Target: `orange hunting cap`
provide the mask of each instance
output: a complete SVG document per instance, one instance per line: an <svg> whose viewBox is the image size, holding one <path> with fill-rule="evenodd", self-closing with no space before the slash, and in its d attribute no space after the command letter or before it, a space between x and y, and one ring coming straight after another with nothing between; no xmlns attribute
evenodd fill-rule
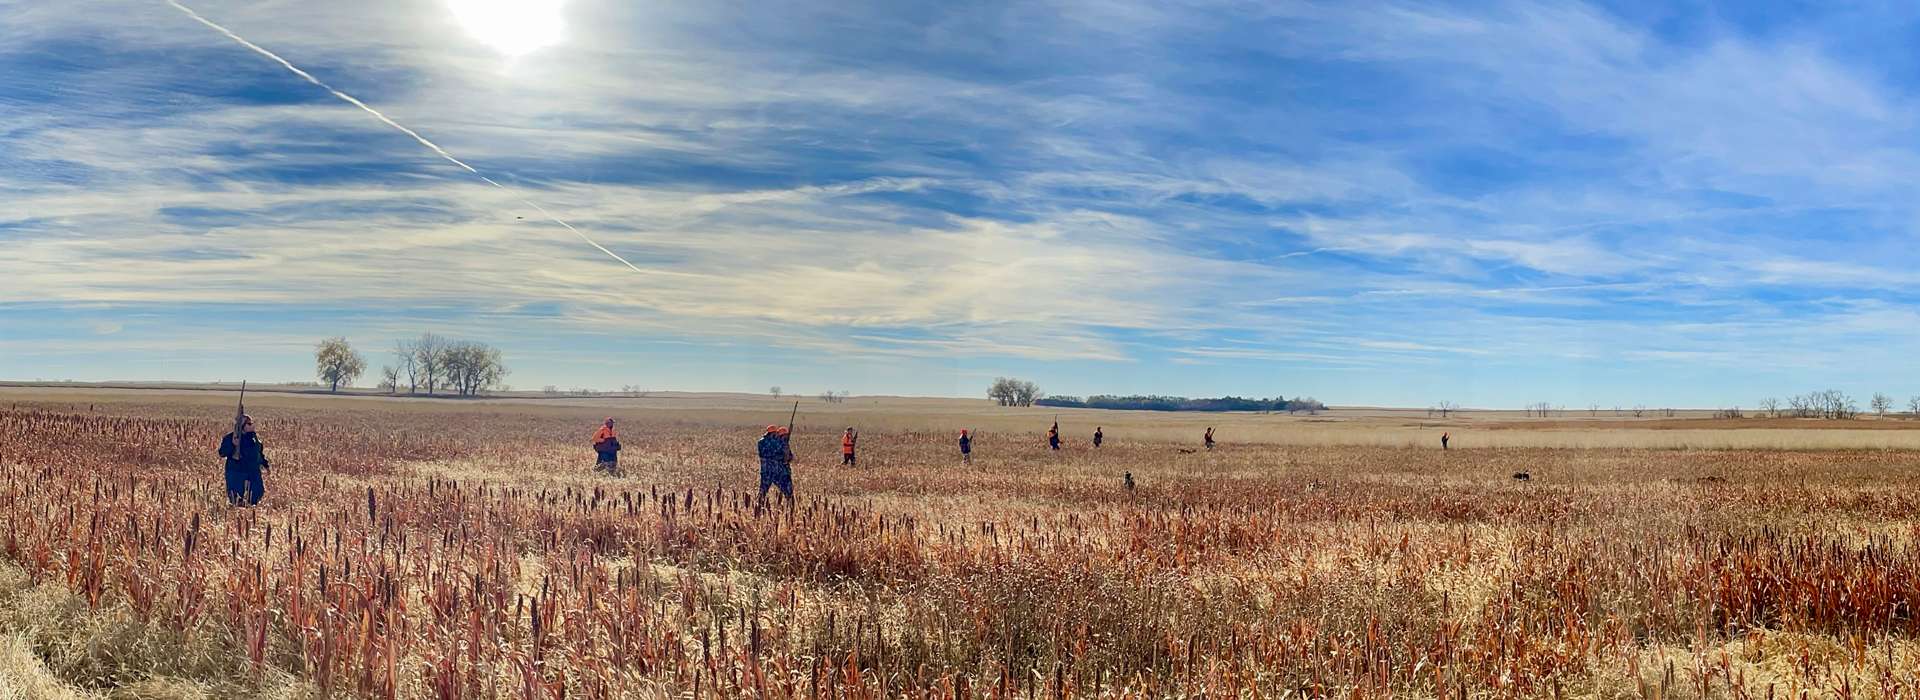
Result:
<svg viewBox="0 0 1920 700"><path fill-rule="evenodd" d="M765 428L767 433L777 433L781 428L781 426L773 425L769 425Z"/></svg>
<svg viewBox="0 0 1920 700"><path fill-rule="evenodd" d="M783 436L787 435L791 432L789 429L783 426L776 426L776 434Z"/></svg>

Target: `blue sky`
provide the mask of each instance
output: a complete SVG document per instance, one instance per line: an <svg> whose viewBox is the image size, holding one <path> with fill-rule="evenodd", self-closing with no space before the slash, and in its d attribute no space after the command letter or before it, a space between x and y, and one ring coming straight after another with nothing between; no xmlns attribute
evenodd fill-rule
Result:
<svg viewBox="0 0 1920 700"><path fill-rule="evenodd" d="M382 123L161 2L0 2L0 379L309 379L314 341L345 334L378 366L396 340L427 330L502 346L516 387L590 386L979 396L994 375L1024 376L1054 393L1309 394L1335 404L1752 406L1761 398L1832 387L1856 394L1920 395L1920 186L1920 10L1898 3L1430 3L990 2L683 3L523 0L537 18L559 22L559 41L515 56L459 19L448 2L187 3L200 13L414 129L508 188L491 187ZM535 202L639 267L621 266L524 203Z"/></svg>

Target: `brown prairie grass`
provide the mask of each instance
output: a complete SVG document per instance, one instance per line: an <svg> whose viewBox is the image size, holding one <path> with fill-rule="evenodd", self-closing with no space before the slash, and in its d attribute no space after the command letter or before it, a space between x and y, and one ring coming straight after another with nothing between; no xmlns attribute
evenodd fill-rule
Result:
<svg viewBox="0 0 1920 700"><path fill-rule="evenodd" d="M0 580L0 678L79 697L1248 697L1911 697L1920 690L1920 552L1914 549L1920 454L1907 451L1490 447L1445 452L1394 445L1231 443L1210 453L1140 436L1155 416L1101 415L1113 443L1050 453L1038 440L1046 422L1021 428L1006 416L956 418L920 404L809 417L833 428L801 432L794 507L758 504L750 443L768 420L752 406L623 413L625 479L593 474L584 438L606 406L269 399L255 407L277 466L262 508L225 507L212 448L225 424L217 403L121 397L0 407L0 555L10 562ZM835 435L844 422L863 428L862 468L837 467ZM981 429L973 467L959 467L947 419Z"/></svg>

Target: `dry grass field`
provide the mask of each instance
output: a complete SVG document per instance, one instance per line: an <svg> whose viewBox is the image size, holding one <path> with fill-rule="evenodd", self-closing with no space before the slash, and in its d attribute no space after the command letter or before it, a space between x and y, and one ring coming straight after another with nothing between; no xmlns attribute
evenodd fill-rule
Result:
<svg viewBox="0 0 1920 700"><path fill-rule="evenodd" d="M225 506L214 447L232 417L230 392L0 388L0 698L1311 697L1629 698L1914 697L1920 694L1920 483L1920 422L1552 418L1480 412L1438 421L1418 411L1352 410L1297 416L1058 412L1069 449L1052 454L1040 439L1055 412L928 399L802 400L793 508L759 508L751 443L792 406L768 397L686 394L644 398L451 401L265 394L248 396L276 467L260 508ZM594 474L586 438L603 415L621 418L623 479ZM837 434L849 424L863 431L860 468L838 467ZM954 439L962 426L979 431L973 466L960 466ZM1213 452L1194 449L1209 424L1224 444ZM1086 442L1096 424L1110 439L1097 451ZM1444 429L1457 449L1437 449Z"/></svg>

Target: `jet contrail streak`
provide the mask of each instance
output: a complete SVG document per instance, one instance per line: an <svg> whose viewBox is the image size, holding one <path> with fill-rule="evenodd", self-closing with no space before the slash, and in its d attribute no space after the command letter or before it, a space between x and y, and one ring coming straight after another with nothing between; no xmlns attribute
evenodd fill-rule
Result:
<svg viewBox="0 0 1920 700"><path fill-rule="evenodd" d="M339 90L320 80L276 54L240 36L221 25L209 20L176 0L167 0L167 4L184 13L192 19L220 33L246 48L276 62L300 78L327 91L333 96L366 112L387 125L407 135L445 160L465 170L493 187L507 192L511 189L488 177L415 131L397 122L356 98ZM534 209L553 222L566 229L590 245L637 272L645 272L629 261L593 240L580 230L530 200L522 199L522 203Z"/></svg>

